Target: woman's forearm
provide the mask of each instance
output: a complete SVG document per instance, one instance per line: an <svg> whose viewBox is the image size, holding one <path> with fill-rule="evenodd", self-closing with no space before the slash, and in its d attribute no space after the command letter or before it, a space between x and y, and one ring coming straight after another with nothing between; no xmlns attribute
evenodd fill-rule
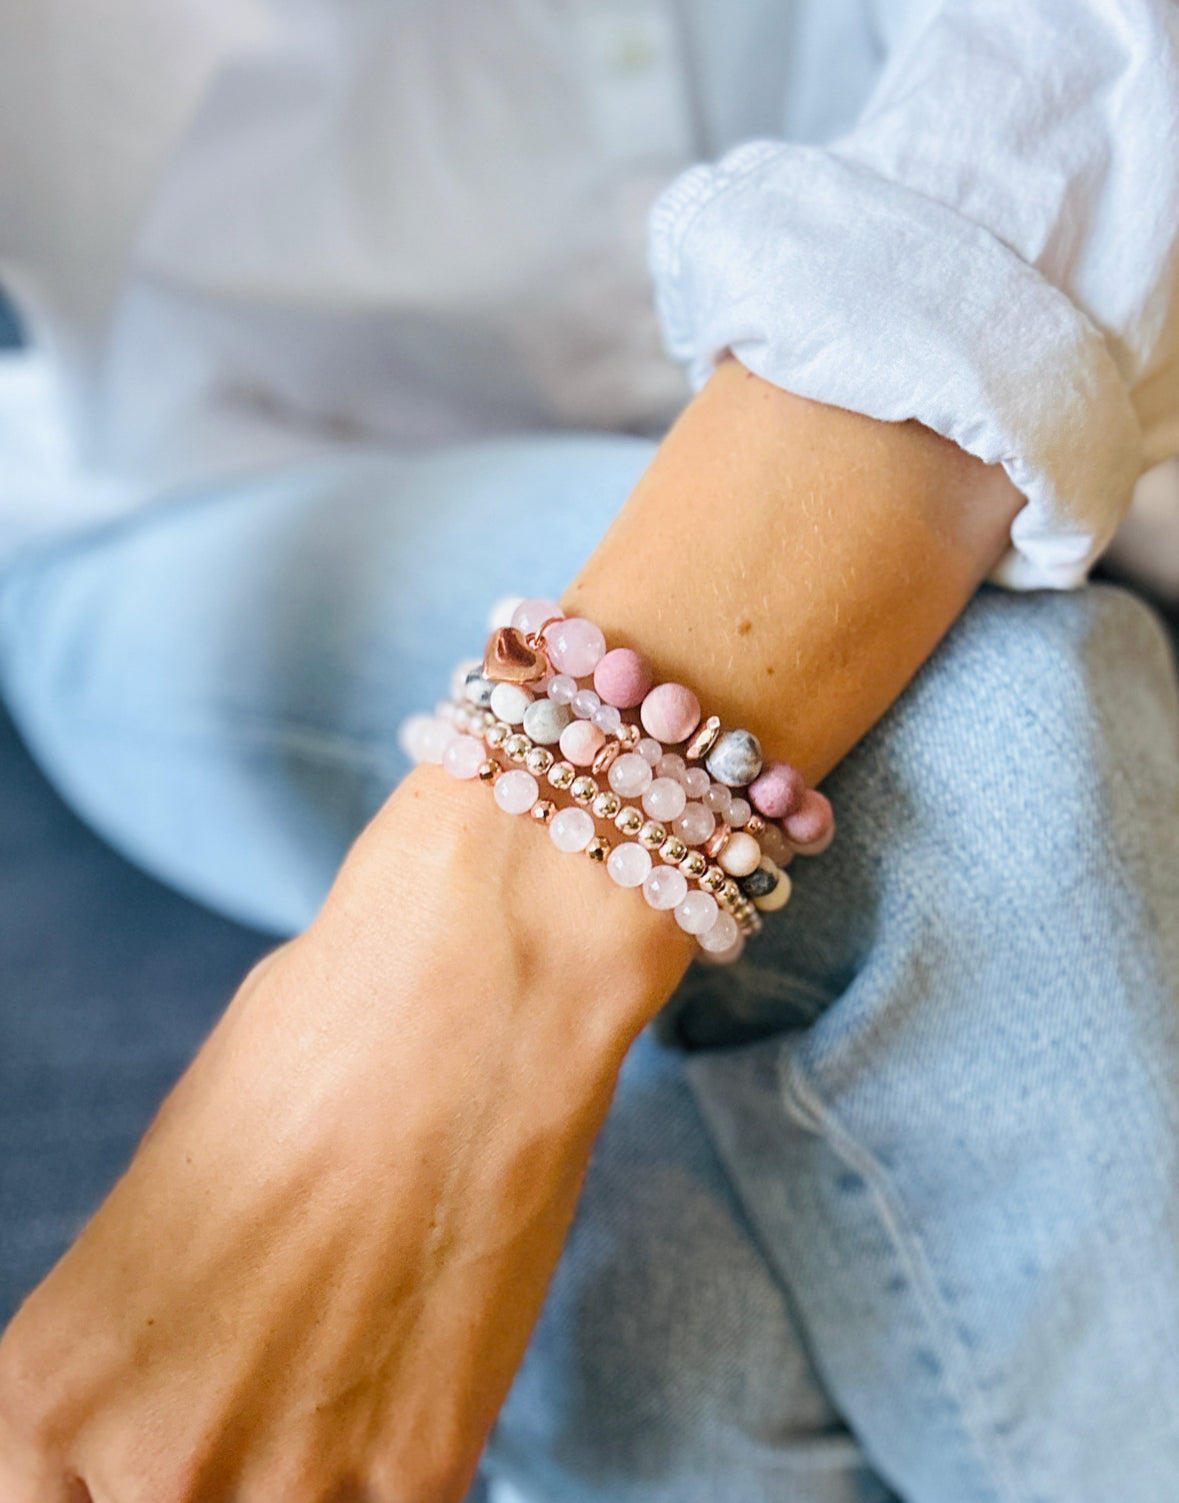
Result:
<svg viewBox="0 0 1179 1503"><path fill-rule="evenodd" d="M918 424L886 424L793 396L757 378L729 358L685 411L609 532L563 597L563 609L595 619L611 643L641 648L666 676L691 685L709 712L756 732L769 754L795 761L813 781L827 773L889 707L940 640L1002 553L1022 498L1002 470L988 467Z"/></svg>

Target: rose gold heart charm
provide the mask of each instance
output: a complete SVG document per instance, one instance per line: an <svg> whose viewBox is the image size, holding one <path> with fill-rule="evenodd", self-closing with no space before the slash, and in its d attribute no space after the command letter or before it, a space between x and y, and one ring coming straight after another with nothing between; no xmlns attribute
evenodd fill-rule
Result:
<svg viewBox="0 0 1179 1503"><path fill-rule="evenodd" d="M525 684L543 679L550 672L548 660L544 652L529 646L521 632L514 627L501 627L494 631L489 638L484 658L483 672L485 677L494 682Z"/></svg>

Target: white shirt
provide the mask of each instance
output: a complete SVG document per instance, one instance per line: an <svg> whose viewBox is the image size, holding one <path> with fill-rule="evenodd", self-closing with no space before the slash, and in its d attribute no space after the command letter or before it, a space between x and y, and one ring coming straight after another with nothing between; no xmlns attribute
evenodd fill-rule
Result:
<svg viewBox="0 0 1179 1503"><path fill-rule="evenodd" d="M1170 0L388 0L20 0L0 11L0 278L21 301L45 358L0 372L0 552L252 467L283 463L357 437L414 447L497 433L575 427L660 431L688 392L678 361L697 385L726 348L777 385L884 419L916 418L1010 473L1027 498L997 578L1017 588L1075 586L1113 534L1141 471L1179 450L1179 7Z"/></svg>

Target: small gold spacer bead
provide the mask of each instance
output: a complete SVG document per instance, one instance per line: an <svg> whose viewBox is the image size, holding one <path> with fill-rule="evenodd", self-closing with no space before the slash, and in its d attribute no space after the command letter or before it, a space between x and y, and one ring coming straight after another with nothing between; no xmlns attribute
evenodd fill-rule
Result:
<svg viewBox="0 0 1179 1503"><path fill-rule="evenodd" d="M632 836L638 833L644 824L644 818L641 812L633 806L628 805L623 807L613 820L617 829L625 835Z"/></svg>
<svg viewBox="0 0 1179 1503"><path fill-rule="evenodd" d="M567 790L577 776L576 770L571 763L564 761L557 761L549 770L546 776L550 785L559 790Z"/></svg>
<svg viewBox="0 0 1179 1503"><path fill-rule="evenodd" d="M551 800L538 800L529 810L532 820L541 825L548 825L556 811L556 806Z"/></svg>
<svg viewBox="0 0 1179 1503"><path fill-rule="evenodd" d="M593 801L592 810L593 814L602 819L613 820L622 808L622 802L617 793L610 789L601 791Z"/></svg>
<svg viewBox="0 0 1179 1503"><path fill-rule="evenodd" d="M604 862L611 848L610 843L602 837L596 835L584 849L587 857L592 861L599 863Z"/></svg>
<svg viewBox="0 0 1179 1503"><path fill-rule="evenodd" d="M551 751L547 747L535 745L530 748L524 759L524 763L527 770L538 776L546 774L553 765L556 759Z"/></svg>
<svg viewBox="0 0 1179 1503"><path fill-rule="evenodd" d="M487 760L482 763L478 769L477 775L482 782L488 785L494 784L501 771L499 764L492 760Z"/></svg>
<svg viewBox="0 0 1179 1503"><path fill-rule="evenodd" d="M700 850L690 849L679 865L686 877L692 880L699 880L708 868L708 860Z"/></svg>
<svg viewBox="0 0 1179 1503"><path fill-rule="evenodd" d="M638 843L649 851L658 850L668 838L668 833L665 827L657 821L648 820L641 827L638 834Z"/></svg>
<svg viewBox="0 0 1179 1503"><path fill-rule="evenodd" d="M487 729L484 739L488 745L494 749L499 749L503 747L509 736L513 734L512 727L505 722L499 721Z"/></svg>
<svg viewBox="0 0 1179 1503"><path fill-rule="evenodd" d="M727 880L727 874L717 865L711 863L699 880L699 884L702 889L715 895L722 890Z"/></svg>
<svg viewBox="0 0 1179 1503"><path fill-rule="evenodd" d="M582 805L590 804L597 796L600 790L596 780L589 776L584 774L575 778L570 786L569 791L575 802Z"/></svg>
<svg viewBox="0 0 1179 1503"><path fill-rule="evenodd" d="M730 877L725 883L720 894L728 904L732 904L742 897L741 891L736 881Z"/></svg>
<svg viewBox="0 0 1179 1503"><path fill-rule="evenodd" d="M504 750L510 759L517 762L522 762L533 745L531 739L522 733L514 733L508 737L504 744Z"/></svg>
<svg viewBox="0 0 1179 1503"><path fill-rule="evenodd" d="M755 812L748 819L744 827L747 832L755 836L758 836L764 833L766 828L766 822L763 816Z"/></svg>
<svg viewBox="0 0 1179 1503"><path fill-rule="evenodd" d="M684 859L688 852L688 847L681 839L673 835L664 842L659 849L659 855L662 861L670 864L677 865Z"/></svg>

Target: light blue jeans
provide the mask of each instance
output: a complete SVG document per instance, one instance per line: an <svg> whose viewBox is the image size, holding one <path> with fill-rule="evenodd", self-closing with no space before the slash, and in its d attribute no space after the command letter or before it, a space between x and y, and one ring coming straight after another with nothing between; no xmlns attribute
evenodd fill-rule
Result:
<svg viewBox="0 0 1179 1503"><path fill-rule="evenodd" d="M1179 712L1167 638L1150 610L1120 589L1095 587L1074 595L1011 596L984 589L903 699L828 780L841 834L822 860L795 863L796 897L735 969L693 968L671 1004L662 1038L647 1034L632 1052L536 1337L488 1451L487 1472L525 1503L1169 1503L1179 1498ZM650 454L639 440L557 439L482 445L416 461L355 453L197 495L25 563L0 583L0 667L7 701L47 773L96 828L148 870L227 913L282 933L310 918L351 838L405 768L394 738L399 719L442 694L453 662L481 646L487 605L504 592L557 593L595 543ZM500 535L503 514L522 509L535 525Z"/></svg>

